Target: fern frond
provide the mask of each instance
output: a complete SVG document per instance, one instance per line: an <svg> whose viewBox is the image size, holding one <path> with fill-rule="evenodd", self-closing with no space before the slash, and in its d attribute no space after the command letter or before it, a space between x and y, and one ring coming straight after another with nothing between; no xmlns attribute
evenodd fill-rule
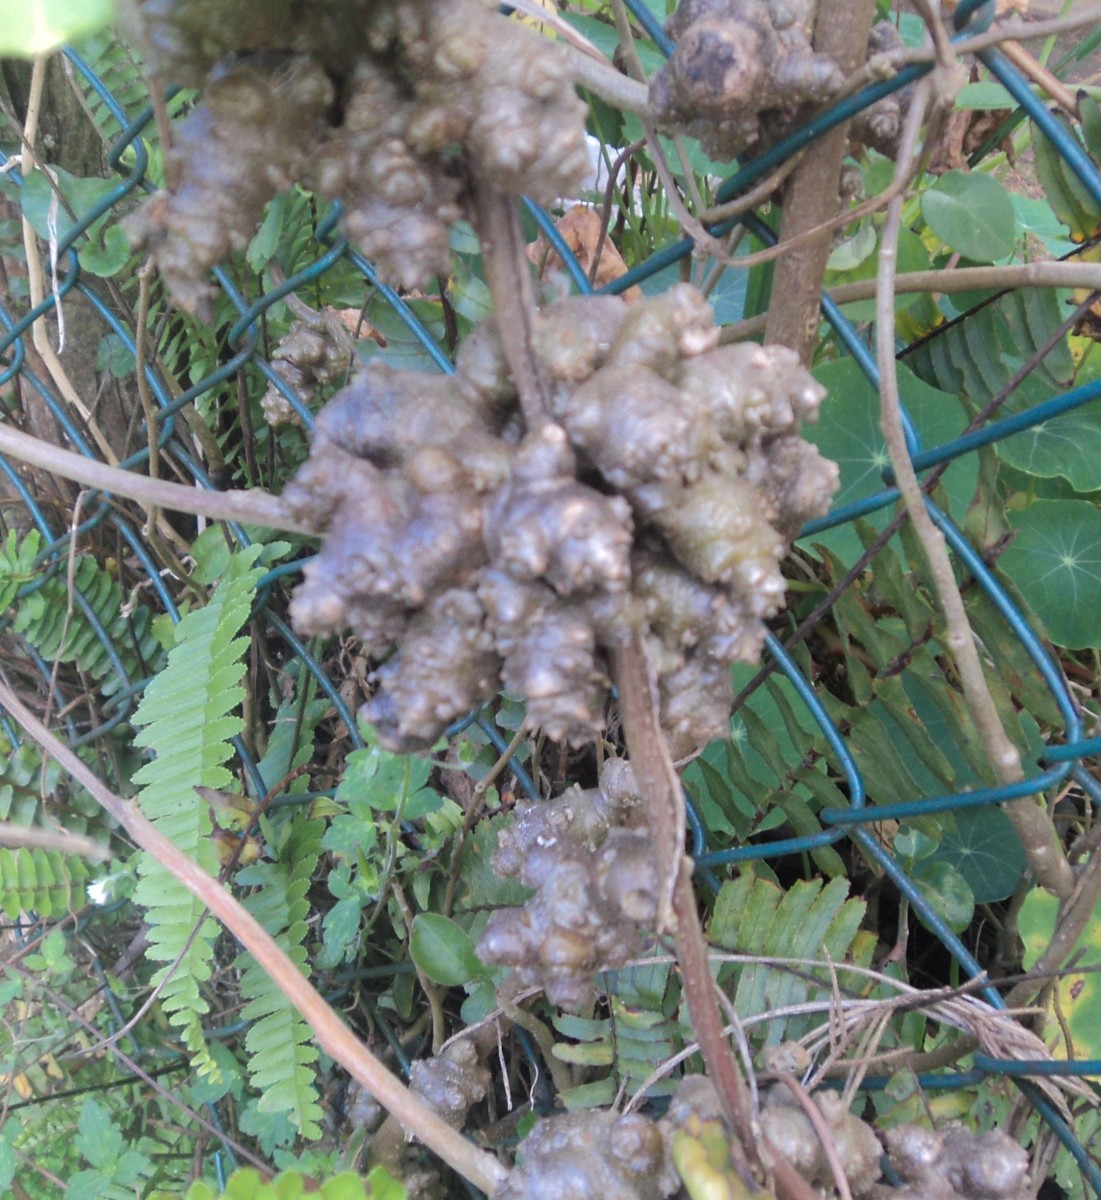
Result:
<svg viewBox="0 0 1101 1200"><path fill-rule="evenodd" d="M320 1120L322 1116L312 1066L319 1052L310 1040L310 1029L264 969L247 954L242 955L241 991L250 999L241 1016L252 1023L247 1034L248 1068L253 1086L260 1094L258 1109L263 1112L286 1112L303 1137L313 1140L321 1136ZM301 817L295 820L278 862L259 863L238 872L237 882L258 887L245 901L246 907L306 975L307 891L319 858L324 822Z"/></svg>
<svg viewBox="0 0 1101 1200"><path fill-rule="evenodd" d="M551 1020L557 1031L575 1042L555 1044L554 1056L565 1062L590 1068L607 1066L612 1069L605 1077L562 1092L561 1099L569 1111L609 1104L622 1088L629 1096L638 1093L657 1068L670 1059L681 1049L684 1039L678 1021L659 1012L626 1004L613 990L609 995L611 1017L585 1018L559 1013ZM654 1097L671 1096L679 1081L675 1076L647 1086L645 1096Z"/></svg>
<svg viewBox="0 0 1101 1200"><path fill-rule="evenodd" d="M134 741L157 755L137 772L134 779L142 788L138 802L148 818L180 849L213 875L218 871L208 809L195 792L196 785L224 790L233 780L224 764L232 754L230 739L241 730L242 720L232 712L242 703L243 653L249 641L236 636L246 621L261 570L253 565L262 549L257 545L231 557L220 585L207 605L186 615L177 628L166 666L147 687L134 719L143 728ZM209 978L217 926L190 892L153 858L144 853L139 860L139 880L134 899L148 910L150 957L166 964L154 981L164 985L159 1000L171 1023L178 1028L200 1074L219 1074L202 1038L201 1017L209 1008L199 989ZM188 944L196 925L199 933Z"/></svg>
<svg viewBox="0 0 1101 1200"><path fill-rule="evenodd" d="M89 876L89 870L80 858L52 850L22 847L17 849L0 848L0 907L10 920L15 920L21 912L37 912L43 919L71 912L83 902L82 888Z"/></svg>
<svg viewBox="0 0 1101 1200"><path fill-rule="evenodd" d="M863 901L847 897L848 881L838 877L823 887L821 880L799 881L786 891L772 881L747 874L722 885L707 935L710 941L726 949L747 955L823 962L826 966L821 971L792 970L760 964L747 965L736 972L725 970L720 974L720 983L734 975L738 979L733 1003L742 1020L804 1002L812 990L820 996L831 987L831 970L847 961L866 967L874 947L874 938L862 935L859 928L866 907ZM767 1024L764 1040L770 1045L799 1035L809 1018L789 1019L778 1017Z"/></svg>
<svg viewBox="0 0 1101 1200"><path fill-rule="evenodd" d="M19 597L20 588L44 572L33 564L41 543L38 533L30 533L18 544L11 533L0 553L0 609L13 614L12 627L48 662L72 663L97 682L100 692L107 697L152 673L163 657L152 630L152 611L144 605L124 606L121 588L111 574L93 558L81 555L74 564L71 597L67 572L59 572L45 579L37 589Z"/></svg>

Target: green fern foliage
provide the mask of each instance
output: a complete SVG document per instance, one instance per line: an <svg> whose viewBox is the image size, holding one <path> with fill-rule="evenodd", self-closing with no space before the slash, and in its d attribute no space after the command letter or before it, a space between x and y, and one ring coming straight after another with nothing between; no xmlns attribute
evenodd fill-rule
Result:
<svg viewBox="0 0 1101 1200"><path fill-rule="evenodd" d="M555 1030L572 1041L555 1044L554 1056L570 1064L591 1068L610 1068L606 1074L563 1092L561 1098L567 1109L573 1111L612 1104L621 1090L631 1097L645 1088L645 1095L651 1097L670 1096L679 1082L676 1076L663 1078L654 1083L649 1082L652 1074L681 1049L684 1039L677 1019L649 1009L630 1006L613 994L609 996L610 1017L588 1018L559 1013L552 1019Z"/></svg>
<svg viewBox="0 0 1101 1200"><path fill-rule="evenodd" d="M12 615L12 630L20 635L49 663L73 664L98 685L101 694L107 697L150 674L162 659L161 651L152 630L152 611L144 605L126 606L120 587L109 571L90 556L78 556L73 566L71 592L68 571L59 570L48 576L35 560L41 548L40 534L31 531L20 543L11 532L0 552L0 610ZM38 583L34 590L23 591L29 583Z"/></svg>
<svg viewBox="0 0 1101 1200"><path fill-rule="evenodd" d="M218 1192L205 1182L197 1181L186 1192L184 1200L290 1200L308 1193L322 1200L405 1200L406 1189L382 1167L374 1167L366 1178L349 1172L344 1172L320 1181L308 1182L298 1171L285 1171L267 1181L253 1168L238 1169L227 1181L224 1191ZM161 1193L154 1200L167 1200L168 1193Z"/></svg>
<svg viewBox="0 0 1101 1200"><path fill-rule="evenodd" d="M20 541L15 530L10 530L0 552L0 612L7 613L22 586L36 577L35 561L41 542L40 535L33 531Z"/></svg>
<svg viewBox="0 0 1101 1200"><path fill-rule="evenodd" d="M321 1114L313 1067L319 1052L312 1042L309 1028L263 968L246 954L242 956L241 990L250 1000L240 1015L250 1023L245 1042L249 1057L248 1067L253 1087L260 1093L259 1111L287 1114L303 1137L314 1140L321 1136ZM246 906L305 975L307 957L304 943L310 906L306 895L319 858L324 823L304 816L296 819L276 862L261 862L237 872L237 882L257 888L245 901Z"/></svg>
<svg viewBox="0 0 1101 1200"><path fill-rule="evenodd" d="M243 654L248 640L237 636L248 617L252 599L261 570L254 565L262 547L256 545L231 557L219 586L206 606L190 613L178 624L165 668L150 682L134 719L143 728L134 740L157 755L134 775L142 789L138 800L147 817L181 850L213 875L218 871L208 807L195 792L196 785L225 790L234 782L225 764L233 752L229 740L243 728L240 716L232 715L243 699ZM165 964L157 976L162 1007L182 1036L200 1073L217 1076L218 1072L202 1038L201 1017L209 1009L200 987L210 978L212 951L218 928L192 894L153 858L144 853L139 860L139 880L134 899L148 910L150 957Z"/></svg>
<svg viewBox="0 0 1101 1200"><path fill-rule="evenodd" d="M44 919L72 912L83 903L82 888L89 876L88 868L80 858L45 849L21 847L16 849L0 848L0 908L10 920L15 920L21 912L34 912Z"/></svg>
<svg viewBox="0 0 1101 1200"><path fill-rule="evenodd" d="M708 931L709 941L725 949L749 956L802 961L788 966L756 963L720 972L720 983L735 978L734 1006L743 1020L775 1013L766 1024L764 1038L752 1037L753 1042L772 1044L800 1036L809 1024L821 1024L822 1017L784 1017L779 1010L830 994L833 969L847 962L867 967L875 945L874 935L859 931L866 907L862 900L847 898L848 881L837 877L823 887L821 880L798 881L786 891L773 881L747 873L722 885ZM818 970L806 964L823 963ZM836 977L844 979L843 969Z"/></svg>

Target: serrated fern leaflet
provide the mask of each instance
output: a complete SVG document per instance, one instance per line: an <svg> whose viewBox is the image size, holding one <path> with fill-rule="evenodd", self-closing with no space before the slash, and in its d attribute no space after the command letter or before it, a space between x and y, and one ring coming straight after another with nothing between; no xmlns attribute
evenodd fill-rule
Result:
<svg viewBox="0 0 1101 1200"><path fill-rule="evenodd" d="M267 972L246 953L241 956L241 991L251 999L240 1015L250 1023L246 1038L252 1086L262 1095L258 1105L261 1112L286 1112L304 1138L319 1139L322 1113L318 1100L313 1067L319 1052L310 1040L310 1029ZM304 974L306 970L305 934L309 905L307 894L319 856L323 822L302 818L296 819L277 862L262 862L238 872L237 881L258 889L245 900L246 906Z"/></svg>
<svg viewBox="0 0 1101 1200"><path fill-rule="evenodd" d="M224 790L233 780L224 764L232 754L230 739L242 728L242 719L233 713L243 701L243 654L248 640L237 636L246 621L260 571L253 566L261 548L257 545L231 557L221 583L206 606L185 616L176 629L176 640L165 667L147 687L134 722L144 727L135 739L138 745L152 749L157 756L138 771L134 781L140 785L139 806L165 836L213 875L217 870L209 811L194 790L197 785ZM217 1070L205 1047L200 1018L209 1009L200 987L210 978L212 953L217 927L191 893L151 856L141 855L135 900L148 910L150 957L166 965L157 975L162 1007L181 1035L201 1073L217 1075Z"/></svg>

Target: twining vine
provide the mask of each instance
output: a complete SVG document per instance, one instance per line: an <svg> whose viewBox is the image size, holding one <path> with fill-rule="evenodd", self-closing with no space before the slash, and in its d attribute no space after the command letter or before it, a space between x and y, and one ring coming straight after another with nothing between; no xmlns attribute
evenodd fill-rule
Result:
<svg viewBox="0 0 1101 1200"><path fill-rule="evenodd" d="M808 250L781 260L763 348L719 329L703 293L684 283L633 304L609 295L538 303L522 234L519 196L547 201L576 190L589 165L576 82L645 116L649 147L665 163L655 130L697 137L718 158L767 147L847 88L870 54L901 54L889 33L871 27L871 5L684 2L667 28L674 53L643 94L609 68L547 44L479 0L345 0L306 14L290 0L268 6L166 0L137 7L134 26L159 89L172 80L202 89L202 100L176 128L165 162L166 186L127 221L133 245L148 252L181 309L211 317L210 269L247 244L268 200L294 183L343 204L342 229L390 282L409 292L448 272L454 222L467 216L476 232L494 312L459 344L453 376L429 377L375 363L360 371L318 414L307 462L280 498L256 491L204 495L155 478L137 479L0 426L0 451L145 504L321 536L290 609L299 635L354 635L374 663L362 716L391 753L431 752L451 725L504 690L524 702L526 727L576 749L608 734L612 693L626 755L605 760L596 786L521 809L492 857L498 874L533 889L526 903L496 909L480 936L478 955L566 1009L586 1008L596 972L625 965L647 936L669 937L707 1076L685 1079L662 1123L630 1111L543 1119L512 1168L460 1136L469 1108L488 1092L487 1046L463 1036L414 1069L407 1089L363 1046L304 977L305 893L320 853L319 826L307 818L293 826L285 864L245 867L236 882L260 889L244 907L213 879L212 824L194 789L224 786L245 644L237 638L260 574L255 546L234 556L210 602L184 619L165 668L148 687L136 720L157 757L140 771L138 808L111 793L2 684L0 702L147 852L136 900L147 909L154 957L185 972L162 983L161 1001L204 1073L217 1074L198 1023L212 950L207 908L242 942L254 1080L308 1137L319 1130L310 1066L316 1056L288 999L326 1051L393 1114L371 1144L374 1160L411 1179L406 1130L473 1184L508 1200L577 1192L660 1198L709 1174L729 1189L807 1200L825 1186L845 1195L878 1195L880 1141L838 1098L807 1095L783 1063L759 1107L732 1051L685 854L685 800L675 765L730 729L732 664L754 662L786 592L780 563L804 523L828 511L838 472L799 432L817 414L824 391L807 372L847 130L843 127L808 153L789 179L781 237ZM901 435L890 323L899 214L927 99L924 87L867 111L851 134L900 158L881 251L878 324L888 446L908 513L931 560L968 706L1002 783L1020 778L1019 761L994 712L951 567L936 543ZM1027 1186L1025 1152L1002 1134L934 1133L900 1125L887 1148L913 1193L1007 1200ZM1045 812L1028 800L1012 809L1035 874L1065 901L1076 883ZM284 366L313 354L324 386L337 378L349 341L333 334L335 353L281 351ZM1096 281L1096 268L1037 266L1015 282ZM211 691L176 703L192 669ZM503 990L501 1008L525 1020ZM964 269L952 284L981 282Z"/></svg>

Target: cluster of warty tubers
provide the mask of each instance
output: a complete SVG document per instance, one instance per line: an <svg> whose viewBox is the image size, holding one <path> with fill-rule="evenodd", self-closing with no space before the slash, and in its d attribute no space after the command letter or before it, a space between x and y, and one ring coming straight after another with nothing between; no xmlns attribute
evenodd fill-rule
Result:
<svg viewBox="0 0 1101 1200"><path fill-rule="evenodd" d="M202 101L177 128L165 162L169 188L157 193L127 223L133 243L150 248L175 299L187 310L209 316L212 295L207 274L230 250L245 248L268 199L296 182L344 205L343 227L385 280L409 289L449 271L449 227L460 214L466 173L490 180L497 189L546 201L575 190L590 168L584 129L585 110L557 48L499 13L494 0L256 0L131 0L129 26L146 50L149 63L165 80L203 87Z"/></svg>
<svg viewBox="0 0 1101 1200"><path fill-rule="evenodd" d="M729 161L748 151L757 153L806 124L815 111L837 94L846 80L834 60L812 49L815 0L682 0L666 26L676 45L668 62L650 83L650 102L655 122L662 128L680 131L698 139L707 153L716 161ZM895 92L860 112L850 130L854 140L888 154L892 153L901 129L906 98ZM888 20L874 26L868 44L869 57L879 56L889 74L885 55L902 47L900 35Z"/></svg>
<svg viewBox="0 0 1101 1200"><path fill-rule="evenodd" d="M363 711L386 747L402 753L431 747L451 723L504 687L527 703L529 724L575 746L593 740L604 727L609 650L632 632L644 636L658 677L662 721L669 734L698 745L727 733L731 700L730 664L757 658L766 620L780 609L785 591L779 562L804 521L825 511L836 486L837 469L797 435L801 421L815 416L823 391L787 349L749 344L720 346L710 307L694 288L682 284L632 307L613 297L570 298L553 304L535 318L534 348L550 387L551 419L534 429L525 429L494 320L486 321L461 347L454 376L403 373L372 363L319 415L308 462L283 497L295 516L327 535L291 605L295 626L306 635L352 630L376 657L400 647L375 673L376 692Z"/></svg>

